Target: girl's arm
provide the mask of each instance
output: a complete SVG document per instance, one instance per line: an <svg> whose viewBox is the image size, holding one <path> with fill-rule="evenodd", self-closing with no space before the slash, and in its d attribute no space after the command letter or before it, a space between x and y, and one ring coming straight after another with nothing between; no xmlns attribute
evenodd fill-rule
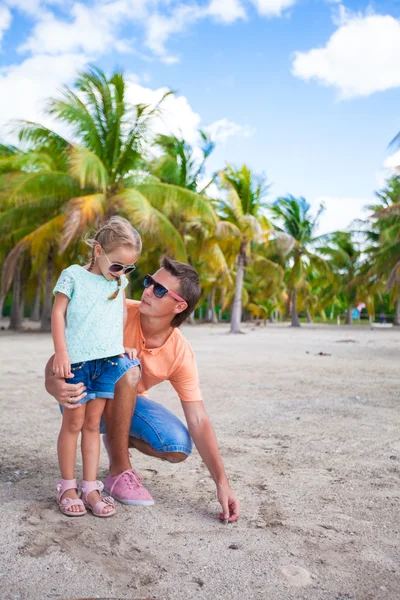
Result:
<svg viewBox="0 0 400 600"><path fill-rule="evenodd" d="M69 299L65 294L58 292L55 297L52 314L52 332L55 354L53 364L53 371L56 377L67 378L71 376L70 362L65 339L65 317L69 301Z"/></svg>

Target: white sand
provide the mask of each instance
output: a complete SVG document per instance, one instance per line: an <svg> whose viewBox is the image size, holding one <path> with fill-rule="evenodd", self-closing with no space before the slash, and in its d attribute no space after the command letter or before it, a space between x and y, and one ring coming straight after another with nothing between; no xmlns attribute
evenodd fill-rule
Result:
<svg viewBox="0 0 400 600"><path fill-rule="evenodd" d="M174 600L206 599L331 600L396 600L400 599L399 500L400 449L399 428L399 365L400 331L337 327L304 327L297 331L285 326L246 328L247 335L228 337L226 327L185 327L185 331L196 352L207 409L215 426L232 487L242 500L242 518L238 524L225 526L216 521L215 488L197 453L178 466L134 454L134 462L156 502L154 508L117 506L118 516L104 521L90 516L72 520L60 515L53 498L57 475L56 442L60 420L57 403L43 391L43 369L51 350L51 336L32 333L15 335L1 331L0 507L0 598L8 600L38 600L63 598L150 598ZM182 416L179 401L168 383L154 390L152 395ZM108 464L103 450L99 475L104 478Z"/></svg>

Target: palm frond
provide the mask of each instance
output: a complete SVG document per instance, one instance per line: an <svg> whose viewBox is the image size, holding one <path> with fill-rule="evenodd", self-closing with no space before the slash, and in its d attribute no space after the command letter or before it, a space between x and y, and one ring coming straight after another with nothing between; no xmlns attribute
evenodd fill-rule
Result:
<svg viewBox="0 0 400 600"><path fill-rule="evenodd" d="M61 240L59 253L63 253L72 241L83 234L87 229L100 221L104 217L106 206L106 198L105 194L99 193L85 196L76 197L70 200L66 208L66 216L65 225Z"/></svg>
<svg viewBox="0 0 400 600"><path fill-rule="evenodd" d="M34 201L46 197L52 197L67 200L75 195L78 195L80 190L76 182L70 175L63 172L36 172L23 174L15 185L10 191L8 195L8 205L20 205Z"/></svg>
<svg viewBox="0 0 400 600"><path fill-rule="evenodd" d="M106 169L100 158L93 152L82 146L76 146L71 149L71 164L70 169L71 175L79 180L81 188L91 186L105 194L107 189L108 181L108 177Z"/></svg>
<svg viewBox="0 0 400 600"><path fill-rule="evenodd" d="M180 234L167 217L151 204L147 197L137 189L127 189L122 192L113 198L113 202L120 212L127 217L143 236L146 236L169 250L170 254L175 256L179 260L184 261L188 259L184 242Z"/></svg>
<svg viewBox="0 0 400 600"><path fill-rule="evenodd" d="M210 201L205 196L201 196L187 189L173 185L154 182L156 183L139 185L137 188L149 201L156 209L168 213L169 210L178 211L186 219L198 218L211 228L215 228L217 224L217 217Z"/></svg>

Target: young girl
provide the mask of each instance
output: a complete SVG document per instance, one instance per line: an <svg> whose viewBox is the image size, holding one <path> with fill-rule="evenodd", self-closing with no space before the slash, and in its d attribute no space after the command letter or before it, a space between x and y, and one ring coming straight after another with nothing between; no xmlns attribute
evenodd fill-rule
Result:
<svg viewBox="0 0 400 600"><path fill-rule="evenodd" d="M54 289L55 299L52 316L52 330L55 352L53 371L57 377L66 378L68 383L85 383L87 395L74 410L63 410L62 425L58 440L58 455L61 477L57 483L57 502L62 513L69 516L83 516L88 508L95 516L109 517L115 514L114 501L111 497L102 498L100 494L104 485L96 480L100 448L100 420L107 401L114 397L114 384L131 368L140 368L135 349L123 348L123 325L125 310L125 288L128 283L126 275L135 269L135 264L141 253L141 239L138 233L127 220L119 217L112 217L88 242L92 249L90 262L87 266L72 265L63 271ZM82 433L81 446L83 466L82 497L78 498L78 488L74 473L77 441L80 432Z"/></svg>

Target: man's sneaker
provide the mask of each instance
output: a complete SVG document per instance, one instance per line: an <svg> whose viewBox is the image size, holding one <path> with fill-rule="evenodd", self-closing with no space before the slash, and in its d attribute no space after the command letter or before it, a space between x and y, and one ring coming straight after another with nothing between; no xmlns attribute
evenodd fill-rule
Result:
<svg viewBox="0 0 400 600"><path fill-rule="evenodd" d="M135 505L154 505L154 500L144 486L142 485L140 477L137 472L132 469L129 469L114 477L109 474L106 479L104 486L104 491L118 501L124 504Z"/></svg>

